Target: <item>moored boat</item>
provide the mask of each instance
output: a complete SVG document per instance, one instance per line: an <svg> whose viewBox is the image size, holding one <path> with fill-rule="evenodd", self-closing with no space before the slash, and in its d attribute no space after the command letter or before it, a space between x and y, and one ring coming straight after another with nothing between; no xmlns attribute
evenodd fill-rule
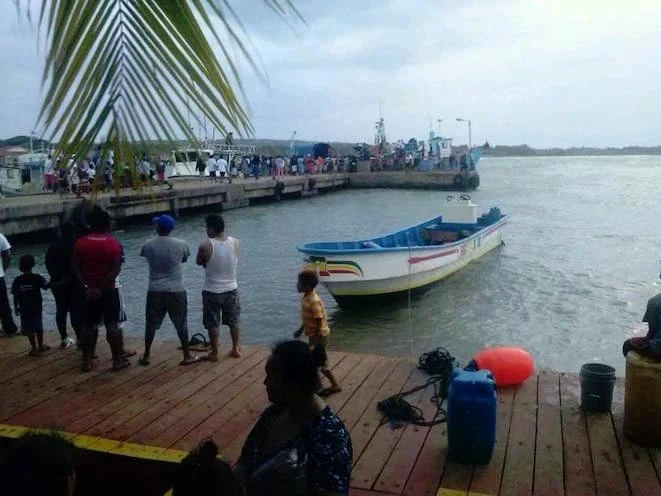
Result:
<svg viewBox="0 0 661 496"><path fill-rule="evenodd" d="M305 265L318 271L320 280L342 308L359 306L373 301L402 296L422 291L502 244L502 231L509 218L495 207L479 217L477 207L468 195L448 196L441 210L441 215L404 229L375 238L351 241L305 243L296 247L304 256Z"/></svg>

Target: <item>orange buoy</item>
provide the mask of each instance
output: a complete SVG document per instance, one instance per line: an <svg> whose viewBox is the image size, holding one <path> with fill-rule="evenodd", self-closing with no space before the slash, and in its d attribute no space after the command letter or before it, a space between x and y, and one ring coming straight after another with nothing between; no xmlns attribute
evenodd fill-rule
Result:
<svg viewBox="0 0 661 496"><path fill-rule="evenodd" d="M484 349L475 355L474 360L479 370L486 369L491 371L497 386L511 386L521 384L534 373L534 363L532 358L526 350L516 347L495 347Z"/></svg>

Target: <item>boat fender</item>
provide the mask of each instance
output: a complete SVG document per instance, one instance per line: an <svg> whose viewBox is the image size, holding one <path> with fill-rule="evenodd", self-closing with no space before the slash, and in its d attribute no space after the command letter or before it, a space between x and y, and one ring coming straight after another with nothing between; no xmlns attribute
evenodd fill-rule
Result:
<svg viewBox="0 0 661 496"><path fill-rule="evenodd" d="M471 176L468 181L468 186L472 189L476 189L478 186L479 185L478 180L476 176Z"/></svg>
<svg viewBox="0 0 661 496"><path fill-rule="evenodd" d="M277 195L281 194L284 191L285 187L285 186L284 182L280 181L277 181L274 187L274 189Z"/></svg>
<svg viewBox="0 0 661 496"><path fill-rule="evenodd" d="M464 178L462 175L458 174L454 176L453 181L453 185L459 187L463 187L464 185Z"/></svg>
<svg viewBox="0 0 661 496"><path fill-rule="evenodd" d="M308 188L310 191L313 190L316 184L316 182L315 178L309 178L308 183Z"/></svg>
<svg viewBox="0 0 661 496"><path fill-rule="evenodd" d="M479 370L488 369L493 375L497 386L501 387L517 385L522 383L534 373L534 363L532 358L526 350L516 347L495 347L483 349L476 354L471 364Z"/></svg>

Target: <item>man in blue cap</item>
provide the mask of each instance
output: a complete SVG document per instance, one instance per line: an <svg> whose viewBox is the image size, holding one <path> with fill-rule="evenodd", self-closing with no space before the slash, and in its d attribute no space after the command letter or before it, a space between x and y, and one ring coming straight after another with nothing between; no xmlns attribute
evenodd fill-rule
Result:
<svg viewBox="0 0 661 496"><path fill-rule="evenodd" d="M169 236L171 232L175 227L175 219L169 215L165 214L153 219L157 235L146 242L141 251L140 255L146 258L149 264L149 284L146 305L145 352L138 362L143 366L150 365L150 352L156 330L159 329L167 312L177 332L183 351L183 359L180 365L187 365L198 361L199 357L190 355L187 322L187 295L183 284L182 263L186 262L190 255L186 241Z"/></svg>

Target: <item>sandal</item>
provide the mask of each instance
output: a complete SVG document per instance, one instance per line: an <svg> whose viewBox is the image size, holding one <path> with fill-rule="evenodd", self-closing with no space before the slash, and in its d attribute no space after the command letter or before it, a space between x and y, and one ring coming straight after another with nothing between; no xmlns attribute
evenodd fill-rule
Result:
<svg viewBox="0 0 661 496"><path fill-rule="evenodd" d="M84 372L88 372L92 371L93 367L93 363L90 361L88 362L83 363L82 367L82 371Z"/></svg>
<svg viewBox="0 0 661 496"><path fill-rule="evenodd" d="M130 362L128 360L124 360L120 363L117 363L113 364L112 369L113 372L121 371L121 370L125 369L130 366Z"/></svg>
<svg viewBox="0 0 661 496"><path fill-rule="evenodd" d="M209 344L205 336L201 333L195 333L189 340L189 349L192 351L207 351L209 347ZM181 346L177 348L180 350L183 348Z"/></svg>
<svg viewBox="0 0 661 496"><path fill-rule="evenodd" d="M148 366L150 365L150 361L149 359L145 359L143 355L142 357L139 358L138 363L142 366Z"/></svg>
<svg viewBox="0 0 661 496"><path fill-rule="evenodd" d="M122 358L125 359L129 358L136 355L138 353L134 350L126 351L125 349L122 353Z"/></svg>
<svg viewBox="0 0 661 496"><path fill-rule="evenodd" d="M28 354L28 356L32 357L36 357L40 356L40 354L39 350L35 349L33 350L31 350Z"/></svg>

